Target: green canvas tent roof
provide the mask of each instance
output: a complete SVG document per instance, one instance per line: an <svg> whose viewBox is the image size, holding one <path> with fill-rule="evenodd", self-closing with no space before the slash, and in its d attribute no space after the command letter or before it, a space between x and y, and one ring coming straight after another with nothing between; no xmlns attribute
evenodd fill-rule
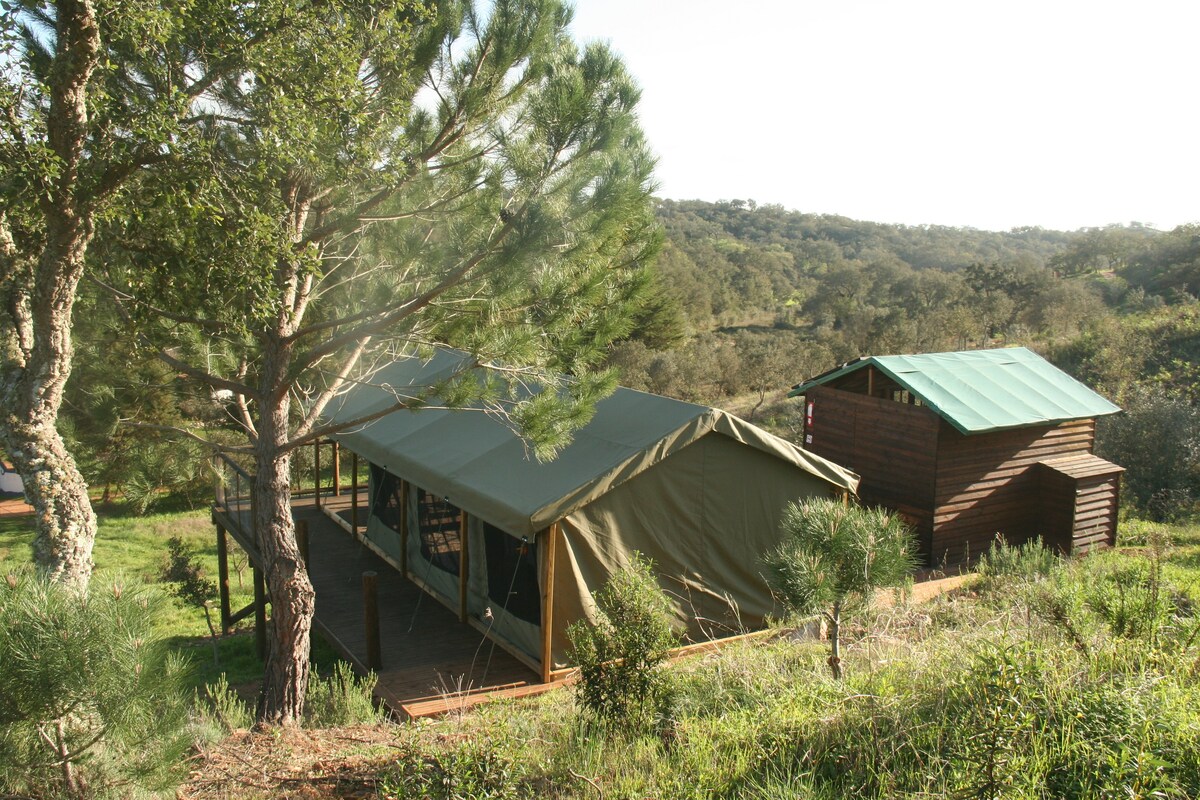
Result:
<svg viewBox="0 0 1200 800"><path fill-rule="evenodd" d="M869 366L874 366L916 396L958 430L966 434L1091 418L1116 413L1121 409L1025 347L912 355L880 356L861 358L797 385L788 394L792 397L805 394L810 388L835 381L841 377Z"/></svg>
<svg viewBox="0 0 1200 800"><path fill-rule="evenodd" d="M842 489L857 490L857 475L723 411L619 387L617 391L597 404L594 416L552 462L540 462L508 423L483 409L426 408L393 412L365 425L336 434L334 438L368 460L450 500L455 505L516 535L533 534L713 431L773 455ZM457 351L439 348L431 359L402 358L380 370L368 384L357 385L326 413L329 422L346 422L389 408L398 396L413 395L463 370L468 357Z"/></svg>

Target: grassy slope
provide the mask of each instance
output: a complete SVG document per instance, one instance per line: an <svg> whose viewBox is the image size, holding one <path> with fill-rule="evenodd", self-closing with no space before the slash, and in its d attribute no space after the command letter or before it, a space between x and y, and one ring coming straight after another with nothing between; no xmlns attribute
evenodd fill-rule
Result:
<svg viewBox="0 0 1200 800"><path fill-rule="evenodd" d="M670 719L643 736L623 730L609 737L581 719L568 690L529 700L488 704L470 713L395 728L393 750L380 757L378 735L330 731L294 748L295 777L318 757L326 764L340 764L339 781L311 779L311 797L371 796L376 797L725 798L1190 797L1200 792L1200 627L1200 527L1171 528L1176 541L1164 564L1163 613L1153 639L1133 625L1120 634L1095 608L1123 597L1131 621L1145 597L1149 526L1133 523L1123 529L1134 546L1054 567L1049 576L1030 573L980 578L971 586L921 606L897 606L858 620L845 656L848 678L839 684L829 677L822 643L787 641L737 645L675 664L676 699ZM230 780L197 793L185 786L185 798L271 796Z"/></svg>
<svg viewBox="0 0 1200 800"><path fill-rule="evenodd" d="M582 721L567 690L522 702L497 702L465 715L364 734L350 729L288 743L299 774L279 773L274 789L241 781L185 787L184 797L273 797L299 778L313 797L345 797L350 789L378 797L553 797L564 798L619 797L950 797L958 795L1020 797L1059 796L1188 796L1200 790L1200 652L1193 609L1200 608L1200 527L1178 527L1163 572L1175 617L1151 640L1135 629L1119 635L1088 604L1123 598L1134 612L1144 580L1149 526L1130 522L1121 532L1131 549L1074 562L1047 578L997 577L924 606L887 609L859 622L846 655L849 678L840 684L829 679L820 642L736 646L674 666L677 693L673 713L656 732L608 737ZM211 574L215 574L215 540L204 512L102 520L96 551L98 582L134 575L154 583L168 536L179 535L196 547ZM198 682L214 676L202 614L168 597L164 627L201 668ZM222 641L222 659L233 683L255 681L260 667L252 653L252 637L243 633ZM0 519L0 571L28 559L27 522ZM341 775L337 781L307 783L317 761Z"/></svg>
<svg viewBox="0 0 1200 800"><path fill-rule="evenodd" d="M171 594L171 585L159 581L166 556L166 541L172 537L180 537L192 548L203 567L205 577L215 582L217 573L215 532L207 510L155 514L140 517L109 513L100 515L93 557L96 565L92 585L132 579L154 586L162 593L160 629L176 649L188 654L193 664L196 686L202 686L224 672L230 685L246 687L248 692L261 678L262 666L254 651L253 618L241 622L230 636L221 638L219 644L220 667L214 663L208 629L202 610L185 604ZM30 563L32 556L32 521L27 517L0 518L0 573ZM252 574L245 557L230 538L230 570L231 606L235 611L253 602ZM333 660L332 650L318 643L314 656L323 667ZM218 612L214 607L214 622L219 625Z"/></svg>

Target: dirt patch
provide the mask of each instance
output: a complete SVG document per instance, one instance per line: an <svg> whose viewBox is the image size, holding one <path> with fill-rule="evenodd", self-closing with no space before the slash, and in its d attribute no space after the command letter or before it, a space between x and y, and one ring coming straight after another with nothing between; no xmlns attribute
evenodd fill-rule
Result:
<svg viewBox="0 0 1200 800"><path fill-rule="evenodd" d="M377 726L315 730L274 729L263 732L237 731L219 744L198 748L188 780L176 793L179 800L248 800L252 798L288 798L292 800L326 800L375 797L378 775L398 756L398 740L394 726Z"/></svg>

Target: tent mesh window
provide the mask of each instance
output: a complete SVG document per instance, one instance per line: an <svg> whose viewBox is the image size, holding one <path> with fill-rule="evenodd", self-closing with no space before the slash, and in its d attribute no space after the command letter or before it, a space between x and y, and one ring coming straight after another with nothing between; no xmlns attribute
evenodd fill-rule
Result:
<svg viewBox="0 0 1200 800"><path fill-rule="evenodd" d="M517 538L494 526L485 522L483 528L487 567L487 589L489 599L517 618L536 625L541 625L541 601L538 580L537 549L534 543Z"/></svg>
<svg viewBox="0 0 1200 800"><path fill-rule="evenodd" d="M399 532L400 528L401 502L401 491L402 483L400 479L372 463L370 479L374 492L371 505L371 513L393 530Z"/></svg>
<svg viewBox="0 0 1200 800"><path fill-rule="evenodd" d="M418 489L418 523L421 554L423 558L434 566L453 575L459 575L461 544L460 536L461 522L461 510L445 499L437 496L423 489Z"/></svg>

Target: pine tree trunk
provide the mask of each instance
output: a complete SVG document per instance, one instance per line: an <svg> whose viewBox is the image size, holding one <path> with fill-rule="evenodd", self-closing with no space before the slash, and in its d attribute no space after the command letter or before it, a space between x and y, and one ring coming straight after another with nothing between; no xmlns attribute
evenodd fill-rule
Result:
<svg viewBox="0 0 1200 800"><path fill-rule="evenodd" d="M830 623L829 628L829 634L831 653L828 661L834 680L841 680L842 674L840 651L840 619L841 603L834 603L831 613L828 617Z"/></svg>
<svg viewBox="0 0 1200 800"><path fill-rule="evenodd" d="M288 405L286 398L262 410L256 456L256 472L253 489L255 516L271 609L268 631L268 652L262 691L257 712L258 722L271 725L295 726L301 723L309 672L311 622L315 607L314 591L300 557L290 503L290 454L280 449L287 436Z"/></svg>

